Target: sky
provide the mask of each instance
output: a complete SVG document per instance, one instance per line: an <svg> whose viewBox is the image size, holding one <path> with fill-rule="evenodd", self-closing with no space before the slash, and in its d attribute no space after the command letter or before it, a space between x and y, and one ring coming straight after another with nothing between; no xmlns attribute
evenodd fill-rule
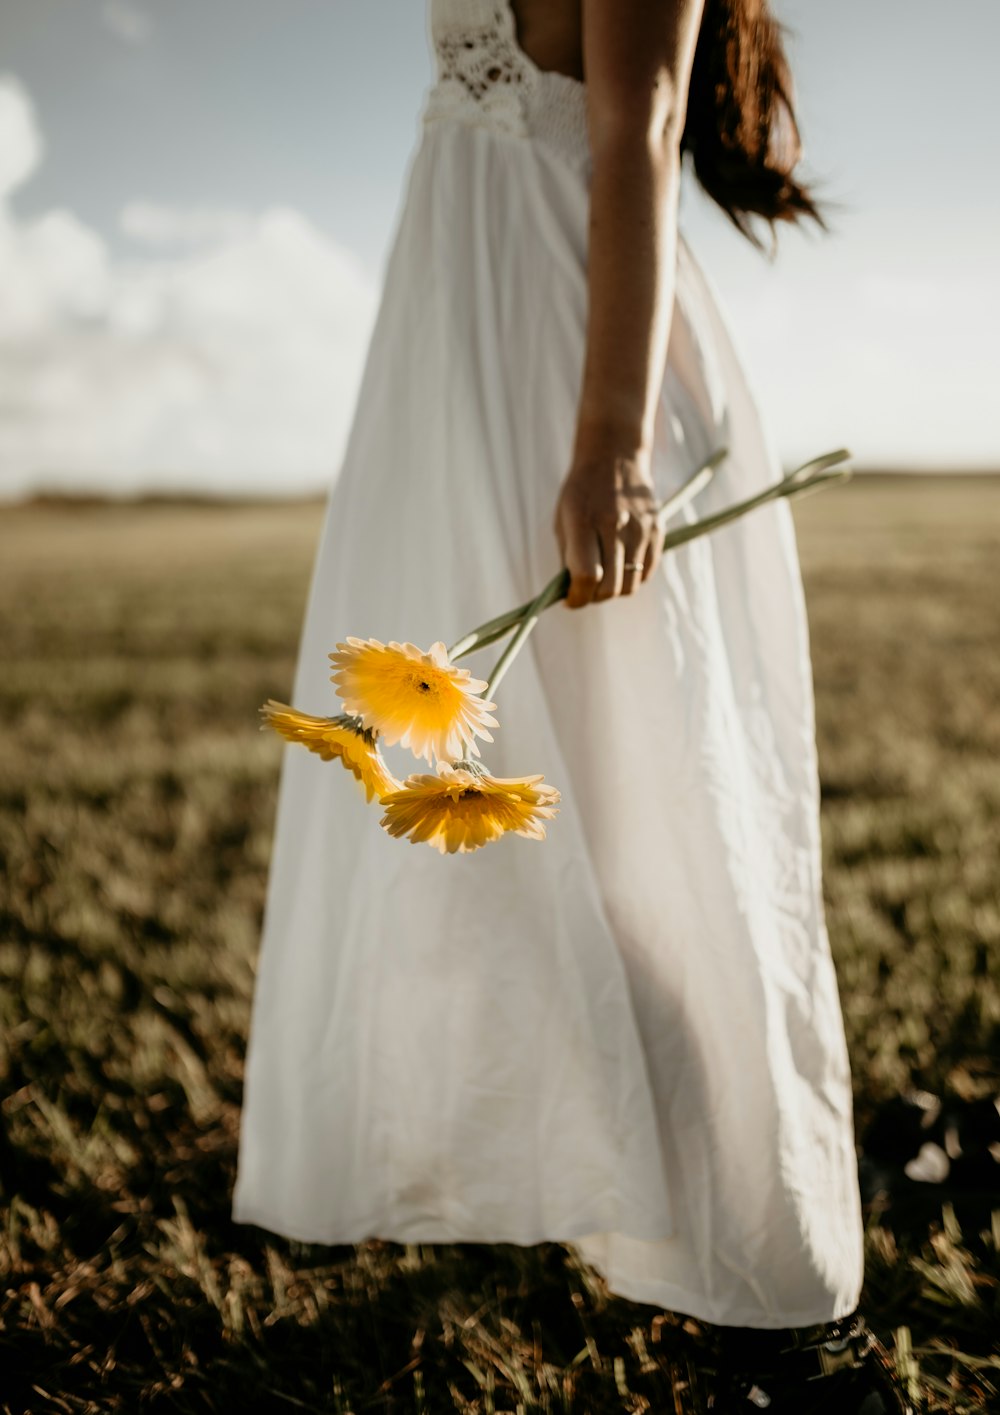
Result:
<svg viewBox="0 0 1000 1415"><path fill-rule="evenodd" d="M274 494L323 490L337 475L433 67L425 0L2 0L0 7L0 497L44 490L130 494L147 490ZM1000 111L995 103L1000 7L995 0L839 0L776 0L774 9L787 28L808 169L831 213L831 235L784 231L773 264L746 244L688 179L682 195L680 228L716 287L775 444L788 464L845 443L861 465L899 469L1000 470L1000 261Z"/></svg>

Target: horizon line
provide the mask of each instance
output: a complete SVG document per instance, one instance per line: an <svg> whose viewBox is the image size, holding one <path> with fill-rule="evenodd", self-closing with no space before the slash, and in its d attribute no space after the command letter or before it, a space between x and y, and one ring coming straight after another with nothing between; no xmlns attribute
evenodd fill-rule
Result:
<svg viewBox="0 0 1000 1415"><path fill-rule="evenodd" d="M160 488L111 490L78 490L40 487L7 496L0 489L0 510L57 507L188 505L221 506L318 503L326 501L336 484L296 490L210 489L179 488L175 491ZM861 466L852 468L852 477L873 480L884 479L890 481L1000 477L1000 466L965 467L954 469L940 467L916 469L898 466Z"/></svg>

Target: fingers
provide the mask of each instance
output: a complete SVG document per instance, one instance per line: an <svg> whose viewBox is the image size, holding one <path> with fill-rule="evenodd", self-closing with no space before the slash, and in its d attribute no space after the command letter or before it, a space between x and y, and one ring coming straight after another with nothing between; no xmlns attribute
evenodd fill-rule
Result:
<svg viewBox="0 0 1000 1415"><path fill-rule="evenodd" d="M553 517L553 528L570 581L565 601L568 608L577 608L631 593L654 572L662 552L662 532L656 518L656 499L648 471L638 457L616 457L611 470L603 461L574 467L563 483Z"/></svg>
<svg viewBox="0 0 1000 1415"><path fill-rule="evenodd" d="M613 533L606 527L601 529L602 564L613 568L601 583L594 597L601 600L632 593L644 576L646 552L652 530L643 519L626 513Z"/></svg>
<svg viewBox="0 0 1000 1415"><path fill-rule="evenodd" d="M571 581L565 602L572 609L593 602L602 602L621 595L631 594L639 584L651 574L658 560L658 543L656 527L644 527L641 522L632 520L620 531L605 522L595 529L571 520L568 525L563 559L570 571Z"/></svg>
<svg viewBox="0 0 1000 1415"><path fill-rule="evenodd" d="M594 601L604 601L618 595L621 591L625 556L623 544L619 538L616 526L613 522L603 522L597 526L597 535L600 548L602 575L593 595Z"/></svg>
<svg viewBox="0 0 1000 1415"><path fill-rule="evenodd" d="M621 594L626 596L632 594L644 577L645 567L645 549L631 560L625 562L624 573Z"/></svg>
<svg viewBox="0 0 1000 1415"><path fill-rule="evenodd" d="M659 565L663 555L663 529L654 521L644 553L644 566L642 572L642 581L648 580L656 570Z"/></svg>
<svg viewBox="0 0 1000 1415"><path fill-rule="evenodd" d="M625 569L622 593L626 595L634 592L638 585L647 579L655 566L655 552L658 541L656 524L652 526L647 525L641 526L641 533L636 539L636 548L625 556Z"/></svg>
<svg viewBox="0 0 1000 1415"><path fill-rule="evenodd" d="M603 561L599 542L592 530L582 521L570 519L565 530L565 545L564 560L572 579L565 599L569 608L579 608L592 601L603 576Z"/></svg>
<svg viewBox="0 0 1000 1415"><path fill-rule="evenodd" d="M640 548L633 556L629 556L626 561L626 577L623 589L624 594L632 592L642 583L649 579L654 572L662 556L662 533L655 522L650 526L646 526Z"/></svg>

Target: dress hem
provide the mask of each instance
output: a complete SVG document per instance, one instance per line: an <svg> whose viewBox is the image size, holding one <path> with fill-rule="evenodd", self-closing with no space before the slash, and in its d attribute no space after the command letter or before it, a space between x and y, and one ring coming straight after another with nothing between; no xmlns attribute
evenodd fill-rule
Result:
<svg viewBox="0 0 1000 1415"><path fill-rule="evenodd" d="M491 1231L478 1224L473 1233L440 1218L424 1224L407 1225L405 1230L392 1225L384 1226L377 1221L349 1226L334 1237L317 1234L316 1229L306 1230L251 1204L234 1201L231 1208L233 1222L258 1226L295 1241L335 1246L356 1244L371 1240L399 1243L456 1243L512 1244L527 1247L547 1242L569 1243L599 1232L612 1231L612 1226L591 1221L566 1223L548 1228L519 1230L515 1236L509 1228ZM666 1242L675 1236L675 1229L663 1230L635 1224L613 1230L640 1242Z"/></svg>
<svg viewBox="0 0 1000 1415"><path fill-rule="evenodd" d="M425 1233L401 1236L389 1229L348 1237L317 1236L282 1220L275 1221L262 1211L243 1206L238 1211L234 1205L231 1216L235 1223L257 1226L292 1241L337 1246L351 1246L371 1240L394 1243L462 1244L466 1243L503 1244L525 1247L551 1242L570 1246L578 1260L599 1274L611 1294L627 1300L690 1317L713 1326L733 1326L772 1330L811 1326L841 1320L856 1311L861 1293L851 1303L834 1302L826 1307L786 1312L764 1312L760 1308L730 1307L711 1302L701 1295L665 1282L632 1281L626 1277L609 1276L599 1265L575 1249L574 1240L589 1235L580 1231L568 1235L547 1231L539 1235L515 1239L508 1236L477 1233L475 1237L438 1227ZM621 1236L650 1241L643 1235L628 1233Z"/></svg>

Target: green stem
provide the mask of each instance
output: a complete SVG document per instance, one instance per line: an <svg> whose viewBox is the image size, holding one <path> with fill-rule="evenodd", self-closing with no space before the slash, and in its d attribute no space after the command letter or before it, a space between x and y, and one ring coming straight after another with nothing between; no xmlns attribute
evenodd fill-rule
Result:
<svg viewBox="0 0 1000 1415"><path fill-rule="evenodd" d="M713 476L717 468L728 455L728 448L722 447L714 452L687 480L674 494L666 499L656 510L658 524L661 530L674 515L706 486Z"/></svg>
<svg viewBox="0 0 1000 1415"><path fill-rule="evenodd" d="M797 481L809 479L818 474L826 472L850 462L852 455L848 449L842 448L810 460L793 471L783 480L788 481Z"/></svg>
<svg viewBox="0 0 1000 1415"><path fill-rule="evenodd" d="M515 611L511 611L493 622L496 627L483 626L459 642L455 649L448 651L451 660L492 644L505 637L515 625L522 621L536 601L529 600ZM561 588L560 592L554 597L559 598L567 592L569 583L569 572L564 566L546 585L543 593ZM484 632L488 627L490 632Z"/></svg>
<svg viewBox="0 0 1000 1415"><path fill-rule="evenodd" d="M523 619L535 601L529 601L484 623L460 638L448 651L449 660L453 662L465 655L495 642ZM658 524L662 527L684 505L702 490L714 474L715 470L728 454L728 448L719 448L690 476L680 488L663 502L657 509ZM558 581L566 577L566 591L569 583L568 574L564 566L545 588L555 587Z"/></svg>
<svg viewBox="0 0 1000 1415"><path fill-rule="evenodd" d="M825 484L850 478L849 453L845 448L811 460L760 492L713 515L666 532L662 547L664 552L689 542L739 518L760 505L782 498L790 499L819 489ZM500 639L519 620L519 626L491 672L483 697L489 699L545 609L567 595L571 580L570 571L564 567L551 579L537 596L518 609L487 623L460 640L448 653L451 660ZM726 454L721 448L684 483L682 487L658 509L658 516L666 520L702 489Z"/></svg>
<svg viewBox="0 0 1000 1415"><path fill-rule="evenodd" d="M853 474L850 468L843 468L836 471L818 476L813 478L807 483L794 488L786 494L786 499L803 499L807 496L822 490L825 485L830 482L850 480Z"/></svg>
<svg viewBox="0 0 1000 1415"><path fill-rule="evenodd" d="M533 601L529 601L513 610L508 611L492 620L487 621L458 640L448 651L449 660L453 662L459 658L504 636L524 616Z"/></svg>
<svg viewBox="0 0 1000 1415"><path fill-rule="evenodd" d="M568 587L569 573L564 569L548 583L536 598L530 604L523 620L494 667L483 695L486 699L490 698L537 622L542 611L551 603L564 596ZM562 583L565 577L566 584Z"/></svg>
<svg viewBox="0 0 1000 1415"><path fill-rule="evenodd" d="M797 480L797 473L771 486L760 493L735 504L716 514L666 534L663 545L664 551L673 549L737 519L756 507L780 498L794 498L829 482L847 479L851 475L848 467L834 471L817 473L804 480Z"/></svg>

